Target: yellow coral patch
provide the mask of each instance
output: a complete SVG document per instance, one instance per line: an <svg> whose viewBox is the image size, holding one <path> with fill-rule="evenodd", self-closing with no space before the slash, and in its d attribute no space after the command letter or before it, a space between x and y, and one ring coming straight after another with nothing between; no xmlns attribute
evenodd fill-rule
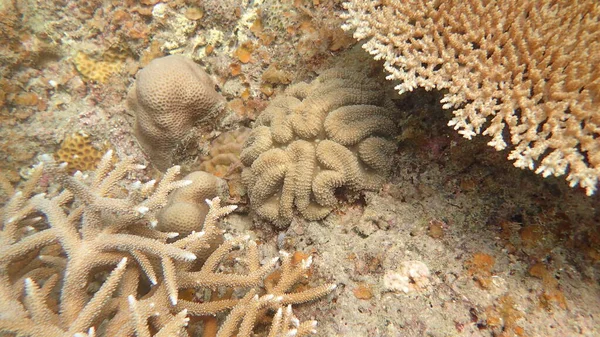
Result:
<svg viewBox="0 0 600 337"><path fill-rule="evenodd" d="M122 61L112 56L105 58L110 61L101 61L93 59L89 56L81 52L78 52L73 61L77 70L87 79L105 83L112 74L119 71L122 67Z"/></svg>
<svg viewBox="0 0 600 337"><path fill-rule="evenodd" d="M56 160L60 162L67 162L69 171L86 171L95 169L96 165L102 157L107 147L106 145L103 149L98 149L94 147L88 134L80 131L66 137L63 141L60 148L54 155Z"/></svg>

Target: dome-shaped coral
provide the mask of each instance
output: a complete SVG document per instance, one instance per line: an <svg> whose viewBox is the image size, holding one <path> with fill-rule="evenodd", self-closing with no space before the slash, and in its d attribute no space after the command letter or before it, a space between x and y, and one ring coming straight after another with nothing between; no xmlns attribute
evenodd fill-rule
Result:
<svg viewBox="0 0 600 337"><path fill-rule="evenodd" d="M136 114L135 133L137 139L155 167L162 171L173 165L173 152L189 133L197 122L205 121L216 116L222 106L223 98L215 91L212 79L196 64L190 59L177 55L172 55L166 57L155 59L138 73L137 79L128 96L128 106Z"/></svg>
<svg viewBox="0 0 600 337"><path fill-rule="evenodd" d="M158 214L158 220L156 228L161 231L170 232L176 232L182 234L188 234L193 231L201 231L204 220L209 210L206 200L209 200L217 196L226 198L228 194L227 184L221 179L209 173L201 171L196 171L187 175L182 179L191 181L190 185L178 189L170 195L168 203Z"/></svg>
<svg viewBox="0 0 600 337"><path fill-rule="evenodd" d="M288 88L284 94L276 98L258 118L241 154L241 159L244 165L243 180L247 188L250 201L259 216L280 226L287 226L292 219L295 208L306 219L314 220L324 218L337 202L336 191L342 187L355 192L379 189L390 171L396 146L394 139L398 132L396 116L398 112L380 79L367 76L368 68L361 72L354 69L334 68L324 72L311 83L299 83Z"/></svg>

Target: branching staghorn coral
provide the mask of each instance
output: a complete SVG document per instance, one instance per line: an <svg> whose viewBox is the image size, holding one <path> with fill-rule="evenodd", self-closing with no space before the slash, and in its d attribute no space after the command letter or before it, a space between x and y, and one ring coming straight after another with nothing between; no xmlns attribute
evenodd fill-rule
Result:
<svg viewBox="0 0 600 337"><path fill-rule="evenodd" d="M371 76L369 63L356 61L353 65L340 61L341 66L325 71L311 83L301 83L290 86L284 94L275 98L258 118L240 156L245 168L242 175L253 208L259 216L280 226L287 226L291 222L295 209L306 219L315 220L324 218L338 202L336 193L341 187L356 192L378 189L389 174L396 145L394 139L398 131L397 123L398 111L391 100L388 92L376 76Z"/></svg>
<svg viewBox="0 0 600 337"><path fill-rule="evenodd" d="M455 117L448 123L468 139L480 133L493 137L488 144L498 150L506 148L508 143L514 147L508 158L514 160L517 167L530 169L546 177L550 175L560 176L568 172L567 179L572 187L579 184L590 196L596 190L600 173L600 55L600 4L595 0L575 1L527 0L407 1L352 0L346 3L345 30L355 29L354 38L369 40L362 46L377 59L385 61L385 68L390 74L387 78L402 81L396 88L402 93L418 87L449 90L442 101L445 108L455 108Z"/></svg>
<svg viewBox="0 0 600 337"><path fill-rule="evenodd" d="M316 299L329 293L336 286L328 284L293 293L291 288L304 274L310 263L310 258L298 266L292 266L284 254L281 268L284 275L274 289L264 289L260 286L263 279L277 264L278 257L261 265L257 244L245 237L224 240L222 230L217 227L218 220L234 210L236 206L221 206L218 196L208 202L209 208L203 224L198 224L198 229L187 234L160 231L152 226L157 222L155 215L169 200L171 191L191 185L192 180L176 180L179 167L169 168L160 182L135 182L125 186L125 176L140 167L127 158L114 166L110 150L102 159L93 176L87 177L79 173L69 177L61 167L48 169L41 164L35 167L29 180L20 187L1 210L0 253L0 333L23 336L176 336L187 336L194 316L215 315L222 320L219 336L251 336L258 319L268 310L276 313L285 310L287 306ZM276 314L271 332L274 337L293 330L299 335L311 333L306 327L315 325L310 321L294 326ZM216 292L225 287L242 295L214 301L200 301L180 295L190 290L197 292ZM39 181L47 174L54 175L62 188L35 195Z"/></svg>

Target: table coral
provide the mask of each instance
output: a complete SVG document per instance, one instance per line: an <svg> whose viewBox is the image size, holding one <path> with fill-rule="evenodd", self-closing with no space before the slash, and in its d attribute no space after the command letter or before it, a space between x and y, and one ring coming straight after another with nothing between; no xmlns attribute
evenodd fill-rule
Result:
<svg viewBox="0 0 600 337"><path fill-rule="evenodd" d="M258 118L241 154L241 160L245 166L242 179L247 188L250 201L258 216L281 226L287 226L292 220L294 207L305 219L316 220L325 217L337 203L336 192L343 188L356 192L378 189L385 180L390 170L396 146L394 139L399 129L396 124L398 111L378 78L369 76L369 67L351 67L347 65L326 70L311 83L299 83L288 88L284 94L276 98Z"/></svg>
<svg viewBox="0 0 600 337"><path fill-rule="evenodd" d="M128 95L128 107L136 114L135 136L155 167L162 171L174 164L173 152L192 129L196 123L205 122L217 115L222 105L222 97L215 91L212 79L196 64L190 59L177 55L172 55L154 60L139 72L135 83Z"/></svg>
<svg viewBox="0 0 600 337"><path fill-rule="evenodd" d="M600 80L600 6L598 1L510 0L484 1L401 1L354 0L343 3L348 12L342 15L346 22L343 29L354 30L355 39L366 40L362 47L378 60L383 60L389 79L400 81L396 88L401 93L418 88L445 90L442 102L447 109L453 109L454 117L447 123L469 140L479 134L491 136L488 144L498 150L511 149L508 159L513 160L516 167L530 169L544 177L567 175L566 179L572 187L579 185L591 196L596 191L600 175L600 118L599 114Z"/></svg>

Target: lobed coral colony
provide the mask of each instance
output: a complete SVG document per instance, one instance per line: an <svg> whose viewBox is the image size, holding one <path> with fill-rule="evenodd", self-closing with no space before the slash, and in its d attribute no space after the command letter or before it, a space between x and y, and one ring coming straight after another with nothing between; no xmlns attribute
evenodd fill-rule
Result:
<svg viewBox="0 0 600 337"><path fill-rule="evenodd" d="M396 146L394 139L398 131L396 122L398 111L378 77L370 76L369 67L350 66L346 64L325 71L310 83L300 83L290 86L284 93L273 100L257 119L241 153L241 160L245 166L242 176L250 202L257 215L279 226L288 226L296 209L305 219L316 220L324 218L337 203L336 193L343 188L356 192L379 189L390 171Z"/></svg>
<svg viewBox="0 0 600 337"><path fill-rule="evenodd" d="M159 211L156 227L158 230L166 232L177 232L183 234L188 234L197 229L198 224L203 223L208 212L209 208L204 201L218 196L222 198L226 196L228 188L225 181L209 173L201 171L195 171L185 176L183 180L193 182L189 185L178 189L169 197L169 201L165 207Z"/></svg>
<svg viewBox="0 0 600 337"><path fill-rule="evenodd" d="M302 336L314 331L315 321L297 322L290 306L322 297L336 286L328 284L292 292L293 285L305 277L311 262L310 257L294 265L289 254L282 253L281 274L274 284L263 288L262 281L277 265L279 258L270 259L262 265L256 243L243 236L225 240L217 221L234 210L236 206L222 206L217 196L219 181L205 173L194 173L177 181L178 165L168 169L161 181L135 182L127 186L123 185L124 177L141 168L128 158L112 165L112 150L102 158L96 171L89 177L80 173L70 176L63 172L63 166L39 164L34 170L29 180L16 191L1 211L2 230L0 234L0 331L20 336L151 336L185 336L201 327L201 320L190 318L216 315L221 323L217 336L250 336L258 322L271 321L270 336ZM188 214L175 214L168 209L181 203L195 204L203 215L179 223L175 221ZM61 188L35 194L39 180L49 174L55 176ZM206 206L200 205L200 197L208 197ZM207 299L196 294L214 294ZM220 298L221 290L230 294Z"/></svg>

